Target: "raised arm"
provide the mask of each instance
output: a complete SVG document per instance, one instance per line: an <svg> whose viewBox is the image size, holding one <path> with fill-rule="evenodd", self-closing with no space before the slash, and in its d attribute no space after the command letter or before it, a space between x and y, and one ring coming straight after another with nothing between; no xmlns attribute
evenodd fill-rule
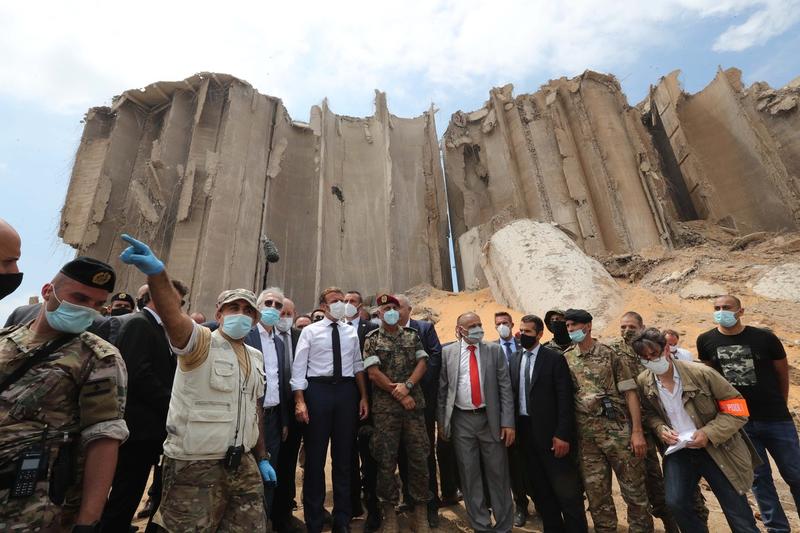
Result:
<svg viewBox="0 0 800 533"><path fill-rule="evenodd" d="M179 299L175 298L175 291L165 270L163 262L157 258L148 245L126 234L120 237L131 245L121 253L120 258L124 263L134 265L147 276L150 294L172 345L179 349L184 348L189 342L194 325L192 319L182 310Z"/></svg>

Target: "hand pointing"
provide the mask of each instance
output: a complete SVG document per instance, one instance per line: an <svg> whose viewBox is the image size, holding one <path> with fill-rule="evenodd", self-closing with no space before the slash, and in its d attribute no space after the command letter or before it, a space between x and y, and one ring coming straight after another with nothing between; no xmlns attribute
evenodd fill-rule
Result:
<svg viewBox="0 0 800 533"><path fill-rule="evenodd" d="M147 275L156 275L164 270L164 263L156 257L148 245L126 234L122 234L121 238L130 244L120 255L120 258L124 263L134 265L142 272Z"/></svg>

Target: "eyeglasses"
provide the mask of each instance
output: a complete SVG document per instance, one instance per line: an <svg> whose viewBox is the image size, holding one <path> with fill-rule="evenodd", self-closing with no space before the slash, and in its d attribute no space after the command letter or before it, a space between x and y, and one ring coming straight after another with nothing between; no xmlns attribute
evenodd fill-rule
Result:
<svg viewBox="0 0 800 533"><path fill-rule="evenodd" d="M280 311L283 307L283 303L278 301L272 300L264 300L266 301L262 302L265 307L272 307Z"/></svg>

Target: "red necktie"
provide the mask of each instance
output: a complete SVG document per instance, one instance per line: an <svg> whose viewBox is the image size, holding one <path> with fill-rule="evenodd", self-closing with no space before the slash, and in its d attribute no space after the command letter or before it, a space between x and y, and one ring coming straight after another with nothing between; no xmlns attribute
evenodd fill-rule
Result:
<svg viewBox="0 0 800 533"><path fill-rule="evenodd" d="M472 402L477 409L482 403L480 384L480 379L477 359L475 351L477 346L472 345L468 345L467 348L470 353L470 379Z"/></svg>

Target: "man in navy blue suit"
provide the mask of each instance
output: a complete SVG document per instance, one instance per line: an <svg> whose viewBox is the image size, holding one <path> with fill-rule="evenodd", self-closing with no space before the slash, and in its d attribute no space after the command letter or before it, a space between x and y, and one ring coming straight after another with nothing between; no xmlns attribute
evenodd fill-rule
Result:
<svg viewBox="0 0 800 533"><path fill-rule="evenodd" d="M263 432L266 449L269 454L269 460L273 468L277 468L281 442L287 440L289 419L288 400L291 393L285 358L285 346L277 334L275 328L279 321L284 299L283 292L277 286L263 290L258 298L257 303L262 318L245 338L245 343L261 351L263 355L266 378L266 388L263 400L264 414L264 428ZM269 518L272 513L272 504L274 493L274 486L265 483L264 490L266 512Z"/></svg>
<svg viewBox="0 0 800 533"><path fill-rule="evenodd" d="M402 294L395 294L395 298L400 302L400 319L398 324L415 329L420 337L424 349L428 355L427 369L420 383L425 400L425 420L430 446L430 452L428 456L429 484L430 491L435 496L428 503L428 519L430 527L437 527L439 522L438 513L438 507L440 503L438 496L438 486L436 473L435 440L436 432L435 428L436 410L438 403L438 387L442 358L441 354L442 348L433 324L427 321L416 320L410 318L412 307L408 298ZM398 461L401 477L403 481L404 501L406 505L413 505L406 489L407 485L407 463L403 447L401 447Z"/></svg>

